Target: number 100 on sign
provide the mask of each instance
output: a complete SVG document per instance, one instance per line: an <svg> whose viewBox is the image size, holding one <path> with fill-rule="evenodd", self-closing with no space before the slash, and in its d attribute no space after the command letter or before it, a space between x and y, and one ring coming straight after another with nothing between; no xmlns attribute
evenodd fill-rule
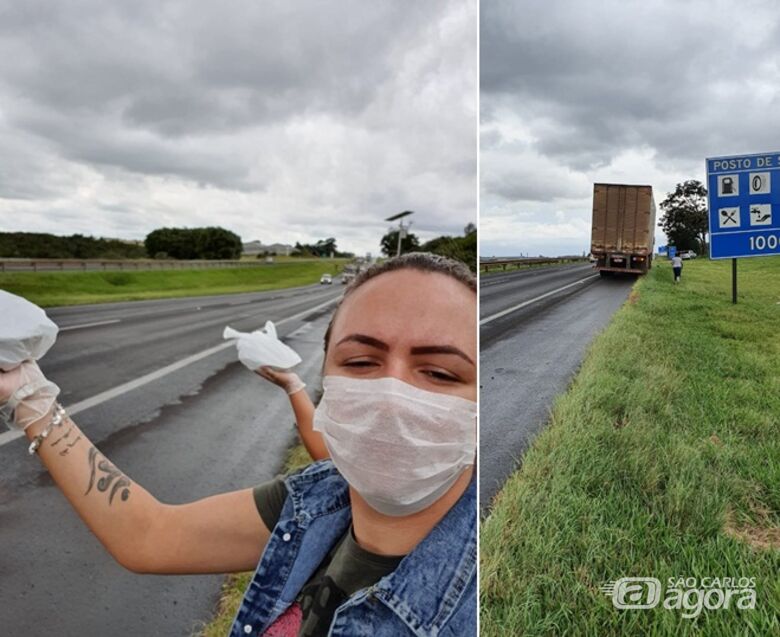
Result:
<svg viewBox="0 0 780 637"><path fill-rule="evenodd" d="M750 236L748 241L751 252L752 251L760 252L768 249L773 251L777 250L780 245L780 235L771 234L766 236L762 235L754 236Z"/></svg>

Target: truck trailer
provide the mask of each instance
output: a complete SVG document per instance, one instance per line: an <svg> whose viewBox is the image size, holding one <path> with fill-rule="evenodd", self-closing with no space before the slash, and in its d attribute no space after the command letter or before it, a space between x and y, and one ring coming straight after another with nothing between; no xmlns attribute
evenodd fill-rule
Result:
<svg viewBox="0 0 780 637"><path fill-rule="evenodd" d="M656 210L651 186L594 183L591 248L591 258L594 262L594 267L603 276L607 276L614 272L645 274L652 264Z"/></svg>

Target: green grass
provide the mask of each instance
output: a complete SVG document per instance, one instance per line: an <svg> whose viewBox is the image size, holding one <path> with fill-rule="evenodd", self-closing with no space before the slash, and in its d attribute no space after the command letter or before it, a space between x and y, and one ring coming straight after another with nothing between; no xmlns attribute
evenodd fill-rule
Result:
<svg viewBox="0 0 780 637"><path fill-rule="evenodd" d="M588 263L586 259L563 259L555 263L541 263L509 264L504 268L499 269L495 266L489 269L485 266L490 264L480 263L480 277L488 277L497 274L519 270L523 270L532 268L547 267L558 265L563 265L573 263Z"/></svg>
<svg viewBox="0 0 780 637"><path fill-rule="evenodd" d="M481 635L780 635L780 279L780 258L742 259L739 264L739 304L731 305L730 262L685 262L682 284L673 285L670 264L662 262L636 284L629 300L593 344L570 389L555 402L549 425L525 455L522 468L506 482L481 530ZM597 587L607 581L630 576L656 577L665 584L668 577L756 577L757 603L756 610L704 610L697 619L683 619L679 610L617 610Z"/></svg>
<svg viewBox="0 0 780 637"><path fill-rule="evenodd" d="M326 261L298 263L291 262L253 267L156 271L70 272L44 273L40 272L0 273L0 289L22 296L43 307L108 302L261 291L316 283L322 274L327 272L335 275L345 261L335 259Z"/></svg>
<svg viewBox="0 0 780 637"><path fill-rule="evenodd" d="M251 580L253 573L241 573L228 576L223 584L216 614L212 620L197 633L197 637L223 637L229 635L233 620L241 603L245 591ZM312 462L312 458L301 443L290 449L284 463L284 471L289 472L304 467Z"/></svg>

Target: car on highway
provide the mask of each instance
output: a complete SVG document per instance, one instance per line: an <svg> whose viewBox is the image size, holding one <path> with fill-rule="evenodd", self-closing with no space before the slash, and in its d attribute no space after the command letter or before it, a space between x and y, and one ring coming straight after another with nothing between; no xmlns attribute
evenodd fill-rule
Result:
<svg viewBox="0 0 780 637"><path fill-rule="evenodd" d="M340 278L340 283L342 284L346 284L350 283L353 279L354 275L350 273L343 273Z"/></svg>
<svg viewBox="0 0 780 637"><path fill-rule="evenodd" d="M679 253L679 256L684 260L694 259L697 257L697 253L695 251L691 250L686 250L688 251L683 251Z"/></svg>
<svg viewBox="0 0 780 637"><path fill-rule="evenodd" d="M321 276L320 280L320 284L324 284L331 285L333 282L332 275L327 273L326 273Z"/></svg>

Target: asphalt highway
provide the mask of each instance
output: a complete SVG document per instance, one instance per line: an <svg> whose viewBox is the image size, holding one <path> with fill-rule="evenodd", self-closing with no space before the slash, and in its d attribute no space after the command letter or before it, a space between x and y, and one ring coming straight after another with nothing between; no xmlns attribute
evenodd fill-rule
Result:
<svg viewBox="0 0 780 637"><path fill-rule="evenodd" d="M588 264L550 267L539 267L482 277L480 300L480 500L483 515L488 512L493 497L510 474L520 466L524 452L547 421L554 398L565 390L583 359L587 346L625 300L635 279L631 277L600 278Z"/></svg>
<svg viewBox="0 0 780 637"><path fill-rule="evenodd" d="M322 359L322 338L335 301L343 290L335 286L313 286L260 293L49 309L48 314L62 328L57 343L42 362L43 371L62 388L61 403L75 411L74 419L104 454L124 472L164 502L187 502L217 493L252 486L279 473L285 452L295 437L292 414L284 392L248 371L236 360L235 349L221 340L225 324L242 331L260 328L267 319L276 321L279 335L302 355L303 363L296 370L316 393ZM69 506L37 459L26 455L26 440L0 433L0 633L10 635L110 635L123 636L189 635L214 612L222 576L156 576L132 574L116 564Z"/></svg>

